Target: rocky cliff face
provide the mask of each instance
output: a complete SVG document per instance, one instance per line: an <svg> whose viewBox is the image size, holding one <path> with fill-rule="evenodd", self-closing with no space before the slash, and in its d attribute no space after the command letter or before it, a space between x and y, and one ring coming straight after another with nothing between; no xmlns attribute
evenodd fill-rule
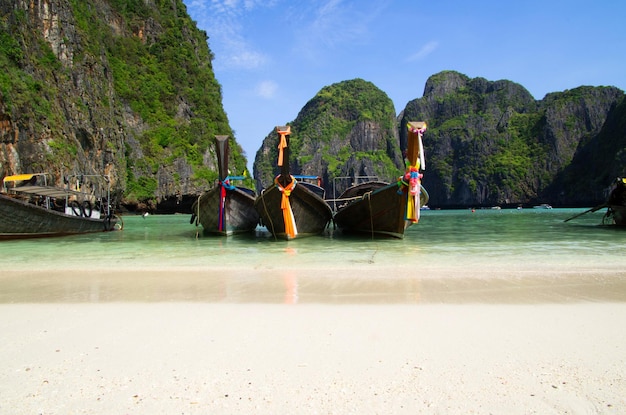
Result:
<svg viewBox="0 0 626 415"><path fill-rule="evenodd" d="M157 209L166 212L185 211L195 196L208 188L217 177L213 140L215 134L233 135L221 103L221 89L214 77L206 34L197 29L180 0L17 0L0 2L0 175L49 171L59 182L69 174L109 174L117 202L133 209ZM517 83L468 77L457 72L445 71L428 78L423 97L409 102L397 120L391 100L373 84L357 79L327 86L308 102L291 124L292 173L321 176L330 197L334 184L338 194L350 181L341 177L370 176L391 182L404 170L401 151L406 142L406 121L425 120L429 127L424 137L428 167L423 182L431 194L431 206L448 207L528 204L547 202L556 205L591 205L601 203L615 176L626 174L626 106L624 92L614 87L584 87L553 93L538 101ZM263 188L276 176L277 136L272 130L255 156L254 176ZM230 168L239 173L246 169L245 155L232 138Z"/></svg>
<svg viewBox="0 0 626 415"><path fill-rule="evenodd" d="M593 104L591 108L588 101L577 99L575 101L584 105L578 107L576 117L579 125L596 125L593 129L598 134L586 134L584 129L580 130L581 140L574 145L576 149L570 163L564 166L556 172L554 180L544 191L545 198L549 197L557 203L567 205L595 206L605 201L616 178L626 176L626 98L622 97L621 92L611 89L597 99L601 102L606 101L603 105ZM613 102L613 96L611 92L617 94L617 100ZM598 91L593 90L593 95L597 95ZM602 112L604 108L606 115ZM580 112L583 107L584 111Z"/></svg>
<svg viewBox="0 0 626 415"><path fill-rule="evenodd" d="M371 84L362 80L345 81L322 89L301 111L292 123L292 173L322 176L328 194L332 195L334 183L338 194L351 180L336 180L341 177L374 176L390 182L404 169L400 148L406 148L407 121L424 120L429 124L424 137L427 166L423 182L430 194L430 205L434 207L510 206L550 203L557 206L589 206L603 203L616 176L626 175L626 99L623 91L613 87L584 87L549 94L541 100L535 100L523 86L507 80L489 81L483 78L470 78L455 71L445 71L429 77L422 98L410 101L397 119L392 119L393 106L384 93ZM255 178L266 187L278 172L276 166L278 136L272 131L266 138L255 159Z"/></svg>
<svg viewBox="0 0 626 415"><path fill-rule="evenodd" d="M356 176L377 177L382 180L395 180L403 166L397 131L393 104L387 95L370 83L360 79L355 79L338 83L324 88L305 105L291 125L291 149L290 166L292 174L313 175L321 177L328 196L332 197L334 184L337 196ZM277 156L278 135L274 132L270 132L257 152L254 165L254 176L263 188L268 186L279 172L276 166Z"/></svg>
<svg viewBox="0 0 626 415"><path fill-rule="evenodd" d="M488 81L482 78L472 78L450 70L432 76L426 83L423 97L409 102L400 117L400 141L406 142L405 122L416 119L427 120L429 128L424 137L428 166L423 183L430 193L430 205L444 207L530 204L542 202L570 205L596 203L605 197L603 190L598 190L599 182L626 167L613 152L619 147L623 154L624 132L613 126L608 133L610 119L617 126L624 115L617 112L624 99L624 92L614 87L582 87L569 91L550 94L540 101L536 101L522 86L509 81ZM613 166L603 179L593 180L583 190L580 186L580 177L574 178L571 171L574 159L584 159L587 166L604 166L609 160ZM600 148L599 141L614 143ZM578 175L588 174L579 170Z"/></svg>
<svg viewBox="0 0 626 415"><path fill-rule="evenodd" d="M221 89L214 77L205 33L198 30L180 0L128 2L113 0L18 0L0 2L0 175L43 171L52 173L59 182L64 174L109 174L118 201L132 207L155 208L156 204L176 210L184 196L192 196L206 189L217 175L212 141L215 134L233 135L221 104ZM231 164L243 172L246 162L240 147L233 140Z"/></svg>

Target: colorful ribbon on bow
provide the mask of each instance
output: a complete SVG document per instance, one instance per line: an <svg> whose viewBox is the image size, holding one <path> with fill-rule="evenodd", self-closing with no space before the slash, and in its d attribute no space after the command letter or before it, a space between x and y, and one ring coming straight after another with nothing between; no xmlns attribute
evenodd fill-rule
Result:
<svg viewBox="0 0 626 415"><path fill-rule="evenodd" d="M298 233L294 215L290 203L289 198L291 194L297 183L296 179L290 175L291 181L286 187L282 187L278 180L278 177L275 181L275 184L282 194L281 203L281 208L283 213L283 217L285 232L287 236L291 239L295 238Z"/></svg>
<svg viewBox="0 0 626 415"><path fill-rule="evenodd" d="M418 157L414 160L409 160L409 165L405 174L404 178L408 185L407 201L406 216L406 220L416 223L420 220L420 213L421 179L423 175L419 173L420 168L425 169L424 153L422 139L422 135L426 129L426 123L419 123L421 127L416 127L408 122L407 127L410 134L417 135L416 139L418 144Z"/></svg>
<svg viewBox="0 0 626 415"><path fill-rule="evenodd" d="M244 179L240 176L233 177L227 176L223 181L219 181L220 190L220 194L218 218L218 231L224 231L226 227L225 218L225 205L227 190L234 190L237 188L229 183L231 179Z"/></svg>
<svg viewBox="0 0 626 415"><path fill-rule="evenodd" d="M406 219L414 223L418 223L420 216L420 204L421 182L423 175L419 173L419 166L410 166L404 177L405 183L408 183L407 205L406 214Z"/></svg>

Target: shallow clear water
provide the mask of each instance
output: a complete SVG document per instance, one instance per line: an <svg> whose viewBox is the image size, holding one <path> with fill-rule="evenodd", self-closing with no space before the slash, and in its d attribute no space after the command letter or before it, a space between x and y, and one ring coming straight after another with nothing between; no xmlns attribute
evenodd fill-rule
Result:
<svg viewBox="0 0 626 415"><path fill-rule="evenodd" d="M330 230L323 235L290 241L276 240L262 228L255 234L228 237L204 236L189 221L190 215L124 217L124 231L65 237L0 242L0 303L193 301L212 302L328 303L507 302L626 301L626 257L622 251L626 237L626 230L600 225L603 212L590 213L567 223L563 220L585 210L579 209L526 210L487 210L425 211L419 223L409 228L403 240L341 235Z"/></svg>
<svg viewBox="0 0 626 415"><path fill-rule="evenodd" d="M323 235L286 242L275 239L261 228L256 235L239 235L227 238L196 234L199 229L190 224L188 215L149 216L145 219L139 216L124 216L124 231L65 237L0 242L0 269L10 270L81 269L112 269L227 268L271 269L280 267L317 269L338 268L367 264L385 266L414 264L422 269L461 266L500 266L504 269L534 265L569 267L618 266L626 264L622 250L626 241L626 230L600 225L603 211L590 213L566 223L563 220L585 210L581 209L482 210L424 211L419 223L409 228L403 240L389 239L372 239L367 236L347 236L330 231Z"/></svg>

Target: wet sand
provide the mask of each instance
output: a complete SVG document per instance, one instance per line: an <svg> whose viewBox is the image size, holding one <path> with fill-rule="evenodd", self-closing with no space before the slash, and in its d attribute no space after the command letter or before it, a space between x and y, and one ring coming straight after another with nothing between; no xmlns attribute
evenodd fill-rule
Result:
<svg viewBox="0 0 626 415"><path fill-rule="evenodd" d="M582 301L603 302L626 302L626 272L618 265L601 267L567 269L563 266L552 268L534 265L506 270L467 266L461 270L448 266L428 270L403 267L354 266L349 268L289 268L257 269L231 267L202 269L187 267L100 269L2 270L0 277L0 303L37 303L176 302L304 304L313 303L340 304L432 304L462 304L466 303L503 304L569 303Z"/></svg>
<svg viewBox="0 0 626 415"><path fill-rule="evenodd" d="M531 414L626 414L626 287L624 273L612 269L571 271L519 269L504 275L476 270L452 278L435 272L418 276L403 267L385 274L365 266L342 270L334 275L310 271L229 269L229 274L186 269L173 280L171 270L130 269L121 271L39 270L2 271L0 282L0 413L15 414L251 414L451 414Z"/></svg>

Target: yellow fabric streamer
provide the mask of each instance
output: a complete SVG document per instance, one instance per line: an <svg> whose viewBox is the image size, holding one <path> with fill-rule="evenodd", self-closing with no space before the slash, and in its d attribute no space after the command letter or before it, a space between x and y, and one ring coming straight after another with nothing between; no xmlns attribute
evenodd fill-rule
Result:
<svg viewBox="0 0 626 415"><path fill-rule="evenodd" d="M277 179L275 182L276 185L282 194L281 203L281 207L283 214L284 226L286 235L291 239L295 238L298 232L295 220L289 199L291 193L295 187L297 182L293 176L289 176L291 177L291 182L287 186L283 187L280 184Z"/></svg>

